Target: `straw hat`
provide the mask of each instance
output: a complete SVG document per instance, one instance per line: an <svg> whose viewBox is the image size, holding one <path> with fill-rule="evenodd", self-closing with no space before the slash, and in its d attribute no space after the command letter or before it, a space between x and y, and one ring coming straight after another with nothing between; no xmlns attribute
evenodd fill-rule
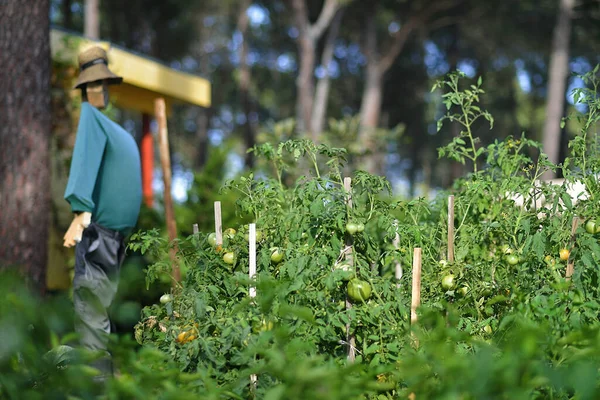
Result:
<svg viewBox="0 0 600 400"><path fill-rule="evenodd" d="M106 51L100 47L96 46L79 53L78 60L80 73L76 82L75 88L79 88L86 83L102 80L107 80L107 84L118 84L122 82L123 78L116 75L108 69L108 60Z"/></svg>

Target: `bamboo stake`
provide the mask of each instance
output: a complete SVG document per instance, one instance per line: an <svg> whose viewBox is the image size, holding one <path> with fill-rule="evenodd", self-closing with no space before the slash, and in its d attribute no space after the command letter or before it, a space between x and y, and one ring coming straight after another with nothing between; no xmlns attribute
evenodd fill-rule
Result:
<svg viewBox="0 0 600 400"><path fill-rule="evenodd" d="M420 305L421 291L421 273L422 253L421 248L415 248L413 254L412 288L411 313L411 325L416 325L418 320L417 309ZM415 347L418 347L419 343L417 338L415 338L413 333L413 338Z"/></svg>
<svg viewBox="0 0 600 400"><path fill-rule="evenodd" d="M573 217L572 223L571 234L571 246L570 251L572 252L574 248L575 244L576 236L576 231L578 226L580 222L580 218L576 216L577 217ZM567 263L567 266L565 276L566 280L570 280L574 272L574 262L573 258L570 253Z"/></svg>
<svg viewBox="0 0 600 400"><path fill-rule="evenodd" d="M346 326L346 337L348 346L347 355L348 362L354 362L355 358L355 336L351 332L350 322ZM344 252L346 261L353 269L355 266L352 251L353 240L351 236L347 234L346 238ZM344 187L346 194L346 206L350 209L352 208L351 179L350 177L344 177ZM346 310L350 310L352 306L347 294L346 299Z"/></svg>
<svg viewBox="0 0 600 400"><path fill-rule="evenodd" d="M155 101L155 114L158 125L159 148L161 164L163 172L164 190L165 215L169 240L174 245L170 248L169 252L174 280L174 285L181 280L181 275L179 266L176 257L178 247L175 241L177 237L177 230L174 216L174 212L171 191L171 179L172 177L168 138L168 133L165 106L165 102L163 98L157 98Z"/></svg>
<svg viewBox="0 0 600 400"><path fill-rule="evenodd" d="M450 195L448 198L448 240L447 259L449 263L454 263L454 221L455 217L454 202L454 195Z"/></svg>
<svg viewBox="0 0 600 400"><path fill-rule="evenodd" d="M216 242L217 246L222 246L223 242L222 231L222 222L221 207L221 203L220 201L216 201L215 200L214 205L215 226Z"/></svg>
<svg viewBox="0 0 600 400"><path fill-rule="evenodd" d="M249 277L251 280L255 278L256 274L256 226L254 222L249 225ZM253 373L250 377L251 385L251 390L253 393L256 388L257 382L257 375ZM256 287L252 286L249 289L249 294L250 298L256 298Z"/></svg>

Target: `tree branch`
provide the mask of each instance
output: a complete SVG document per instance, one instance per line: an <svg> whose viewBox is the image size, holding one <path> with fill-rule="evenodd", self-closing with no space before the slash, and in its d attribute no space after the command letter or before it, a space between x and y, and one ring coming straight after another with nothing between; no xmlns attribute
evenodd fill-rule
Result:
<svg viewBox="0 0 600 400"><path fill-rule="evenodd" d="M381 59L379 64L380 72L383 74L390 68L404 47L411 33L422 23L418 17L412 15L406 23L402 25L400 29L394 36L392 44L386 53Z"/></svg>
<svg viewBox="0 0 600 400"><path fill-rule="evenodd" d="M325 0L325 3L317 20L314 24L309 27L309 34L313 40L318 40L322 36L324 32L330 24L333 18L340 7L338 0Z"/></svg>
<svg viewBox="0 0 600 400"><path fill-rule="evenodd" d="M393 64L396 59L403 49L412 32L421 26L425 26L433 15L442 11L446 11L455 7L465 0L438 0L427 6L427 8L410 16L408 19L394 35L392 44L386 53L381 59L379 64L380 72L385 73Z"/></svg>

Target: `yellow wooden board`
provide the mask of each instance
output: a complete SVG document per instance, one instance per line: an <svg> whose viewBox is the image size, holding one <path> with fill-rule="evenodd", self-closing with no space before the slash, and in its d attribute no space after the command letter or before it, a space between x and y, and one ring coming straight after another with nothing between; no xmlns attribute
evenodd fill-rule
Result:
<svg viewBox="0 0 600 400"><path fill-rule="evenodd" d="M94 45L102 46L107 52L109 59L109 66L112 71L123 78L123 85L111 87L111 91L114 95L115 102L121 107L147 113L154 114L154 99L158 97L164 97L169 107L174 103L185 103L209 108L211 104L211 86L209 81L198 76L181 72L168 67L158 62L111 45L109 42L94 41L55 29L51 29L51 43L52 57L56 61L77 65L77 55L82 51Z"/></svg>

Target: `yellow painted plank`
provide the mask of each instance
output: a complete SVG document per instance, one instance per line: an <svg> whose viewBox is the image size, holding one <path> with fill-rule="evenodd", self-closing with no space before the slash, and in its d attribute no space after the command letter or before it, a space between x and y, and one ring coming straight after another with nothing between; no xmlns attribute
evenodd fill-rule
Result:
<svg viewBox="0 0 600 400"><path fill-rule="evenodd" d="M111 100L115 101L116 106L124 109L135 110L141 113L145 113L149 115L154 115L154 100L158 97L156 92L151 91L144 89L125 83L118 85L113 85L109 87L110 95ZM170 97L162 96L165 99L167 115L170 116L172 111L172 106L173 101Z"/></svg>
<svg viewBox="0 0 600 400"><path fill-rule="evenodd" d="M144 96L144 99L135 100L130 97L131 93L128 92L127 103L131 107L143 107L145 112L147 102L153 102L156 97L168 97L174 102L181 102L206 107L211 106L211 86L209 81L200 77L174 70L157 62L113 46L108 42L94 41L78 36L68 34L59 30L51 29L51 46L53 59L62 62L77 64L77 54L92 45L98 45L107 50L111 70L124 78L124 83L143 90L137 93L138 96Z"/></svg>

